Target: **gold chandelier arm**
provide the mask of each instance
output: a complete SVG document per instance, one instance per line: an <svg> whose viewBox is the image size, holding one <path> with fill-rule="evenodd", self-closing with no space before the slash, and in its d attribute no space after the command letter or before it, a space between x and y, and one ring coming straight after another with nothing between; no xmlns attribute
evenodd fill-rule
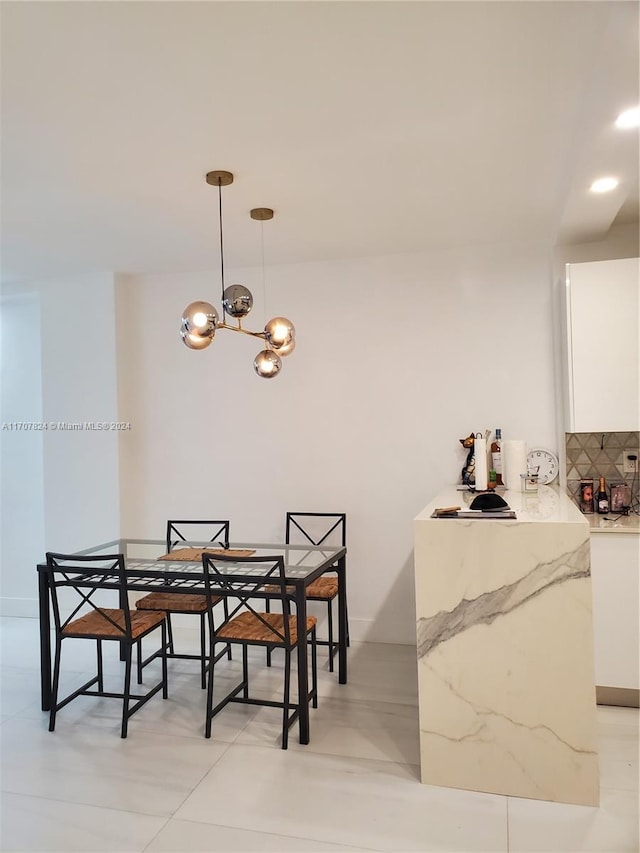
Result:
<svg viewBox="0 0 640 853"><path fill-rule="evenodd" d="M219 323L216 325L216 329L222 328L259 338L266 340L266 332L254 332L245 329L240 326L240 323L238 326L234 326L224 323Z"/></svg>

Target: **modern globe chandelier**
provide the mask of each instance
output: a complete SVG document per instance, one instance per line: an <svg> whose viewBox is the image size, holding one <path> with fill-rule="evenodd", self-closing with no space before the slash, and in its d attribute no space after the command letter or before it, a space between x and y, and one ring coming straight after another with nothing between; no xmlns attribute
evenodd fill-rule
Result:
<svg viewBox="0 0 640 853"><path fill-rule="evenodd" d="M218 187L219 228L221 268L222 322L216 308L207 301L196 301L189 304L183 312L180 331L180 336L186 347L195 350L203 350L211 344L218 329L225 329L262 339L266 347L258 353L253 362L256 373L263 378L272 378L278 375L282 367L281 357L289 355L295 347L295 328L289 320L283 317L275 317L267 322L262 332L255 332L242 328L242 319L248 315L253 306L253 297L249 289L241 284L235 284L225 287L222 215L222 187L233 183L233 174L227 171L213 171L206 174L206 183ZM273 218L274 212L268 208L255 208L250 211L251 218L258 221L266 221ZM237 321L237 325L227 324L227 315Z"/></svg>

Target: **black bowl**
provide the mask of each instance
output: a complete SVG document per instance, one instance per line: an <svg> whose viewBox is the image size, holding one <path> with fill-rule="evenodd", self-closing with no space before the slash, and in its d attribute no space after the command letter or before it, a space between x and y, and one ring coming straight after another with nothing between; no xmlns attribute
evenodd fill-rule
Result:
<svg viewBox="0 0 640 853"><path fill-rule="evenodd" d="M470 504L470 509L474 510L489 511L495 511L509 508L505 500L499 495L492 492L478 494Z"/></svg>

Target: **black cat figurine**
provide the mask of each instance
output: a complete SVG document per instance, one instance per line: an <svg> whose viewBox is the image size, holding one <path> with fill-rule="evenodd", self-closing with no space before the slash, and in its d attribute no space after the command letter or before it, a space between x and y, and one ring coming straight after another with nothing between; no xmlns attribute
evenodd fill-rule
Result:
<svg viewBox="0 0 640 853"><path fill-rule="evenodd" d="M466 438L459 440L463 447L469 451L462 472L462 484L471 487L475 487L475 434L472 433Z"/></svg>

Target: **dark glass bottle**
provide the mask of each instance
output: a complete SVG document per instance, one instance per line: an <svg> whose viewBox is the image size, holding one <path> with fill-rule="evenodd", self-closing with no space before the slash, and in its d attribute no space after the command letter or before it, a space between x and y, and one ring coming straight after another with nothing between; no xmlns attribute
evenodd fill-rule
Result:
<svg viewBox="0 0 640 853"><path fill-rule="evenodd" d="M599 489L596 498L596 502L597 512L601 514L607 514L609 511L609 502L606 488L605 477L599 477Z"/></svg>
<svg viewBox="0 0 640 853"><path fill-rule="evenodd" d="M501 428L496 428L495 438L490 447L492 462L492 468L496 473L496 485L503 485L502 470L501 447Z"/></svg>

